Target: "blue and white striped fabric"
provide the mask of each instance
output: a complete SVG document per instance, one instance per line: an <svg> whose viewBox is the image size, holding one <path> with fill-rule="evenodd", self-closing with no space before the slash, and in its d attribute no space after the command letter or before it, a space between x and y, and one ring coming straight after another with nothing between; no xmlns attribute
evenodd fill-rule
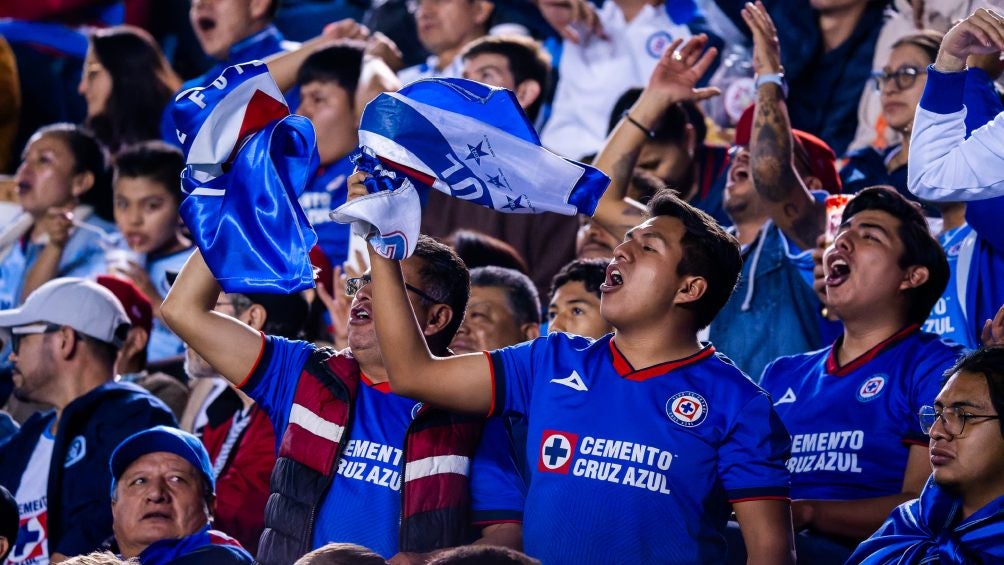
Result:
<svg viewBox="0 0 1004 565"><path fill-rule="evenodd" d="M317 238L297 200L319 166L313 127L307 118L290 114L284 99L262 62L254 61L226 68L211 84L179 93L172 109L178 139L186 155L186 167L181 176L182 189L187 195L179 210L208 266L225 292L253 293L257 292L290 293L313 287L313 272L308 255Z"/></svg>
<svg viewBox="0 0 1004 565"><path fill-rule="evenodd" d="M340 222L367 221L380 235L397 237L404 245L387 245L388 257L401 259L410 255L416 243L421 209L415 205L423 190L430 188L505 213L529 213L592 214L610 179L595 168L562 158L541 147L537 134L525 116L512 92L463 79L427 79L413 82L397 93L382 93L364 109L359 132L360 145L372 151L383 166L410 180L414 187L396 185L400 197L361 198L345 204L332 213L332 218Z"/></svg>

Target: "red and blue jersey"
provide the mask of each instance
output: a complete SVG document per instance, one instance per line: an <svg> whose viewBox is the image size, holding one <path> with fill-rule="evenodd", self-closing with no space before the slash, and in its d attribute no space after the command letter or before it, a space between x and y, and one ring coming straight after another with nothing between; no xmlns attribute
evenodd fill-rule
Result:
<svg viewBox="0 0 1004 565"><path fill-rule="evenodd" d="M910 445L928 445L928 440L919 427L917 415L923 405L932 405L944 381L944 372L952 366L963 349L940 340L936 335L919 331L919 325L911 325L898 332L859 357L840 366L835 355L841 341L819 351L776 359L765 371L761 384L772 396L775 408L792 436L792 456L787 465L792 477L791 494L795 499L847 500L877 497L901 493Z"/></svg>
<svg viewBox="0 0 1004 565"><path fill-rule="evenodd" d="M725 555L724 530L732 502L788 497L788 474L784 464L789 452L789 437L765 393L709 344L691 357L637 370L621 355L610 335L595 341L556 332L536 340L490 353L494 384L493 415L519 413L528 417L527 462L532 472L524 516L524 546L527 553L545 563L579 563L724 562Z"/></svg>

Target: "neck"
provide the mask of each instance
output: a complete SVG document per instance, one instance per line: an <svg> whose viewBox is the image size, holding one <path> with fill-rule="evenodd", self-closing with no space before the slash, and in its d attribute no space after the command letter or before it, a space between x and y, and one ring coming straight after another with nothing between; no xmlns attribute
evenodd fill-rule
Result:
<svg viewBox="0 0 1004 565"><path fill-rule="evenodd" d="M867 2L858 2L842 8L820 12L818 19L819 28L821 32L825 51L829 52L843 44L851 35L859 22L867 7Z"/></svg>
<svg viewBox="0 0 1004 565"><path fill-rule="evenodd" d="M839 364L843 365L862 355L893 335L908 324L903 320L888 316L881 320L870 319L866 320L844 321L844 329L843 338L838 349L835 353Z"/></svg>
<svg viewBox="0 0 1004 565"><path fill-rule="evenodd" d="M97 367L83 368L78 367L75 369L64 369L61 374L70 376L60 382L58 396L51 399L46 399L56 410L56 418L52 427L52 432L55 433L63 412L68 405L75 400L82 397L94 389L113 379L113 373L111 368L105 368L102 373Z"/></svg>
<svg viewBox="0 0 1004 565"><path fill-rule="evenodd" d="M467 37L455 47L445 49L437 53L436 54L438 60L437 63L438 67L436 71L443 71L449 67L462 50L468 43L485 35L484 33L477 33Z"/></svg>
<svg viewBox="0 0 1004 565"><path fill-rule="evenodd" d="M169 255L192 247L192 242L186 237L182 233L178 232L175 237L160 248L149 255L155 257L159 257Z"/></svg>
<svg viewBox="0 0 1004 565"><path fill-rule="evenodd" d="M616 4L620 9L626 22L631 22L646 5L657 5L662 3L654 0L614 0Z"/></svg>
<svg viewBox="0 0 1004 565"><path fill-rule="evenodd" d="M657 364L684 358L694 354L700 350L701 345L694 330L684 328L671 322L664 322L656 328L640 328L629 331L615 329L614 339L617 347L633 367L640 368L649 367Z"/></svg>
<svg viewBox="0 0 1004 565"><path fill-rule="evenodd" d="M382 359L376 360L370 360L357 357L357 361L361 370L371 382L377 384L389 381L386 369L382 362Z"/></svg>
<svg viewBox="0 0 1004 565"><path fill-rule="evenodd" d="M977 492L961 492L962 504L962 515L960 521L964 521L981 509L992 502L997 498L1004 496L1004 484L989 485L983 484L976 488ZM997 483L1003 482L999 477Z"/></svg>
<svg viewBox="0 0 1004 565"><path fill-rule="evenodd" d="M736 229L736 237L743 246L750 245L754 242L767 220L765 216L746 219L734 220Z"/></svg>
<svg viewBox="0 0 1004 565"><path fill-rule="evenodd" d="M966 204L962 202L957 202L938 207L942 215L943 223L942 231L946 231L960 227L966 223Z"/></svg>

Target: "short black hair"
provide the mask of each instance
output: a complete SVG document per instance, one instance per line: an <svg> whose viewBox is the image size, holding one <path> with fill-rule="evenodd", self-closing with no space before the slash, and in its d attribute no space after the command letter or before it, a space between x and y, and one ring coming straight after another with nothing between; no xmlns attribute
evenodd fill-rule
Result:
<svg viewBox="0 0 1004 565"><path fill-rule="evenodd" d="M505 36L493 36L487 35L469 42L461 54L461 58L465 61L482 54L496 54L504 57L507 61L516 86L527 80L535 80L540 86L541 91L537 99L524 111L531 122L536 120L550 84L551 64L550 56L537 41L529 37L509 35Z"/></svg>
<svg viewBox="0 0 1004 565"><path fill-rule="evenodd" d="M931 234L927 223L918 205L908 200L891 187L883 186L868 187L859 192L850 200L845 208L841 219L842 223L848 222L854 215L867 210L876 210L883 211L900 220L898 235L904 245L904 252L897 263L902 270L915 265L926 267L929 273L928 280L921 286L904 291L909 303L907 319L910 323L922 323L928 318L932 309L945 290L950 276L950 270L944 251L938 242Z"/></svg>
<svg viewBox="0 0 1004 565"><path fill-rule="evenodd" d="M235 315L238 316L255 304L262 306L266 313L266 321L262 328L262 332L269 335L275 335L289 339L300 339L309 314L309 305L301 293L284 294L264 293L235 293L230 295L233 304Z"/></svg>
<svg viewBox="0 0 1004 565"><path fill-rule="evenodd" d="M654 141L663 143L682 144L686 138L686 125L690 125L694 127L696 143L701 144L705 141L707 134L707 125L704 114L697 104L692 101L685 101L670 105L659 121L652 130L655 135ZM631 88L624 92L615 104L609 118L608 133L612 131L621 120L623 115L639 100L642 88Z"/></svg>
<svg viewBox="0 0 1004 565"><path fill-rule="evenodd" d="M459 229L446 238L446 243L451 246L470 269L486 266L498 266L513 269L525 274L529 274L527 264L513 246L502 240L475 230Z"/></svg>
<svg viewBox="0 0 1004 565"><path fill-rule="evenodd" d="M83 203L91 205L97 215L104 219L114 222L111 183L111 173L107 151L91 131L77 124L65 123L56 123L41 127L34 133L29 141L45 136L55 137L63 141L69 148L74 158L74 174L89 172L94 176L94 185L79 198Z"/></svg>
<svg viewBox="0 0 1004 565"><path fill-rule="evenodd" d="M422 260L419 272L422 282L422 290L452 308L453 316L448 326L439 334L443 337L444 345L452 341L463 320L469 298L470 288L470 275L467 267L456 252L452 248L425 235L420 235L413 256Z"/></svg>
<svg viewBox="0 0 1004 565"><path fill-rule="evenodd" d="M301 65L297 74L297 84L302 86L312 82L333 83L338 85L348 93L350 102L354 102L354 96L362 69L364 54L364 47L362 43L345 41L329 46L312 53Z"/></svg>
<svg viewBox="0 0 1004 565"><path fill-rule="evenodd" d="M944 33L936 30L927 29L929 30L921 30L915 33L904 36L898 39L892 46L892 50L905 45L913 46L925 52L932 64L936 59L942 42L944 38Z"/></svg>
<svg viewBox="0 0 1004 565"><path fill-rule="evenodd" d="M534 284L528 276L516 270L495 266L486 266L470 270L471 286L482 287L494 287L504 290L510 308L518 325L522 325L527 323L540 324L541 308L538 293Z"/></svg>
<svg viewBox="0 0 1004 565"><path fill-rule="evenodd" d="M570 282L581 282L586 290L594 294L599 298L601 294L599 288L606 279L606 270L610 261L603 258L594 258L590 259L576 259L564 265L558 273L552 279L550 291L550 296L552 300L558 289Z"/></svg>
<svg viewBox="0 0 1004 565"><path fill-rule="evenodd" d="M693 311L696 327L701 328L708 326L730 297L737 283L742 266L740 246L735 237L727 233L711 216L680 199L674 191L666 189L656 194L648 204L649 217L668 216L681 221L686 231L682 239L683 255L677 269L678 276L693 275L703 277L707 284L707 291L697 300L682 306Z"/></svg>
<svg viewBox="0 0 1004 565"><path fill-rule="evenodd" d="M943 375L948 378L957 373L964 372L982 375L987 381L991 403L998 415L1004 415L1004 347L982 347L964 355L949 369ZM1004 419L999 419L998 423L1002 437L1004 437Z"/></svg>
<svg viewBox="0 0 1004 565"><path fill-rule="evenodd" d="M123 177L132 178L146 178L164 186L175 200L176 204L180 204L183 198L181 188L180 175L185 166L185 159L180 149L158 140L151 140L125 146L115 157L114 174L115 181Z"/></svg>

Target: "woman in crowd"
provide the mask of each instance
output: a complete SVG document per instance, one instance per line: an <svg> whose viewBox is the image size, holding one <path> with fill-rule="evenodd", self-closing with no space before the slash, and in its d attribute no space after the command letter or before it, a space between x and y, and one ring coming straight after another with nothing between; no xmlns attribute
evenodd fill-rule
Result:
<svg viewBox="0 0 1004 565"><path fill-rule="evenodd" d="M86 124L94 131L98 139L113 153L125 144L160 138L160 123L163 109L181 84L154 39L144 30L130 26L117 26L94 32L91 36L78 91L85 98L87 106Z"/></svg>

